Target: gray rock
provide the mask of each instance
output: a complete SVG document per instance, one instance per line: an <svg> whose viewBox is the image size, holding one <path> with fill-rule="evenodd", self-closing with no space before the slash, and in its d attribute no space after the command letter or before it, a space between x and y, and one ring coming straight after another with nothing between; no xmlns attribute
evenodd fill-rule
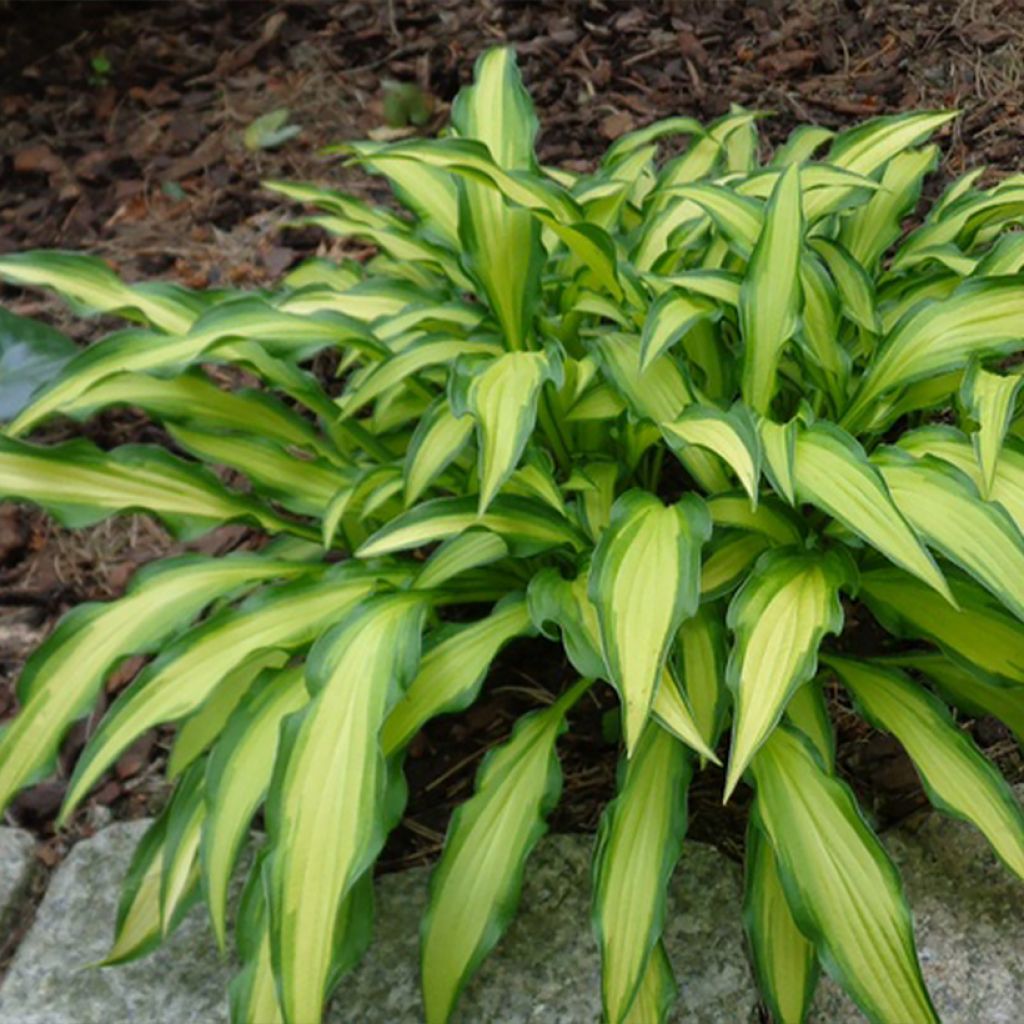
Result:
<svg viewBox="0 0 1024 1024"><path fill-rule="evenodd" d="M601 1016L598 955L589 922L589 875L593 838L555 835L542 842L529 862L520 910L503 939L464 992L456 1019L462 1024L487 1021L513 1024L596 1024ZM672 880L665 938L681 992L672 1020L689 1024L743 1024L752 1018L757 997L745 957L739 916L740 884L738 868L709 846L690 843ZM417 1024L423 1020L417 970L419 922L426 901L428 870L422 869L384 878L378 889L377 941L360 967L347 978L328 1018L331 1024L355 1021Z"/></svg>
<svg viewBox="0 0 1024 1024"><path fill-rule="evenodd" d="M81 966L102 958L110 940L120 881L145 822L115 825L76 847L56 875L0 992L0 1024L119 1024L144 1020L156 1024L221 1024L227 1018L223 992L233 970L217 953L202 911L196 908L160 951L132 964L104 970ZM907 882L925 976L944 1024L1015 1024L1024 1018L1024 924L1020 915L1024 886L1009 876L972 828L934 815L885 839ZM544 840L531 860L519 915L463 996L459 1024L596 1024L600 1016L597 956L588 919L590 837L560 836ZM690 843L672 882L666 941L682 991L672 1021L693 1024L748 1024L755 1019L755 999L739 924L740 881L737 867L709 847ZM364 963L346 979L328 1014L329 1024L414 1024L422 1019L417 974L419 921L425 902L429 870L421 869L381 878L377 890L377 936ZM831 981L820 985L812 1024L853 1024L864 1019Z"/></svg>
<svg viewBox="0 0 1024 1024"><path fill-rule="evenodd" d="M111 937L120 881L145 822L114 825L76 847L53 879L30 932L19 949L0 993L0 1024L118 1024L145 1020L151 1024L220 1024L227 1019L224 992L232 968L218 956L202 911L197 908L159 951L134 963L102 970L83 966L103 958ZM590 837L558 836L543 841L531 859L520 914L465 994L460 1011L460 1022L590 1024L600 1019L597 955L589 924ZM752 1018L756 998L744 955L738 913L740 885L738 868L708 846L689 844L673 881L666 939L682 993L674 1020L691 1024L744 1024ZM377 939L361 966L347 978L327 1017L332 1024L411 1024L422 1020L417 974L419 919L425 903L429 870L421 869L382 878L377 889Z"/></svg>
<svg viewBox="0 0 1024 1024"><path fill-rule="evenodd" d="M34 840L28 833L17 829L0 827L0 935L4 934L16 919L36 866L33 856Z"/></svg>
<svg viewBox="0 0 1024 1024"><path fill-rule="evenodd" d="M927 814L913 826L907 826L885 837L885 843L900 871L913 912L918 951L924 977L942 1024L1019 1024L1024 1018L1024 885L999 862L982 836L972 826L935 814ZM821 983L809 1024L861 1024L866 1019L829 978ZM1024 786L1018 786L1018 799L1024 797Z"/></svg>
<svg viewBox="0 0 1024 1024"><path fill-rule="evenodd" d="M225 1019L224 990L232 969L221 961L203 916L192 913L175 934L153 955L117 968L98 969L87 966L103 958L110 946L121 882L135 846L149 822L114 824L92 838L77 844L52 878L32 927L18 949L0 992L0 1023L5 1024L133 1024L145 1021L172 1024L212 1024Z"/></svg>

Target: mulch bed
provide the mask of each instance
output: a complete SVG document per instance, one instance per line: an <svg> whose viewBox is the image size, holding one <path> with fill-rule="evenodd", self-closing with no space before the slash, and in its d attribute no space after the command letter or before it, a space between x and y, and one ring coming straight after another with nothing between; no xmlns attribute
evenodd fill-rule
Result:
<svg viewBox="0 0 1024 1024"><path fill-rule="evenodd" d="M505 40L515 44L541 120L539 158L546 163L587 170L614 137L657 118L681 112L712 119L738 103L773 113L760 124L768 144L779 143L797 122L813 121L836 129L870 116L910 109L958 107L963 113L943 137L943 161L930 193L966 169L987 164L992 179L1018 170L1023 151L1024 7L1016 0L823 0L799 2L466 2L462 0L354 0L338 3L188 3L0 3L0 210L0 252L51 246L98 253L128 279L164 277L192 286L260 286L312 254L338 255L343 247L315 232L286 226L294 211L259 188L266 177L327 182L382 199L381 186L317 154L328 143L380 133L396 115L396 83L413 83L425 134L437 129L481 49ZM0 628L14 638L0 654L0 719L14 712L13 684L25 655L68 607L118 595L137 566L172 549L170 537L143 516L70 534L35 510L0 505ZM479 759L507 735L515 718L561 686L568 670L557 647L525 640L504 652L482 700L469 714L430 724L409 753L410 814L385 851L383 865L390 869L427 859L438 851L452 807L468 795ZM68 737L60 779L29 789L7 815L44 838L42 859L55 864L70 843L109 820L152 813L166 794L160 777L171 733L160 729L128 751L67 831L55 836L52 824L68 771L95 721L90 718ZM612 697L607 691L584 701L563 744L564 796L551 824L561 830L592 830L614 786L615 744L603 736ZM893 742L868 730L836 700L842 769L883 826L924 804L913 769ZM721 775L705 771L692 788L693 834L738 855L742 847L744 800L720 807ZM74 320L54 299L4 288L0 297L15 312L43 317L85 342L102 335L109 322ZM141 414L103 415L82 430L101 445L161 438ZM278 149L251 151L243 132L257 117L286 106L301 133ZM1010 772L1021 774L1020 752L997 722L970 723L973 734ZM215 552L258 540L232 527L201 543ZM57 424L47 437L70 436L80 428ZM131 678L130 665L107 688L112 693Z"/></svg>

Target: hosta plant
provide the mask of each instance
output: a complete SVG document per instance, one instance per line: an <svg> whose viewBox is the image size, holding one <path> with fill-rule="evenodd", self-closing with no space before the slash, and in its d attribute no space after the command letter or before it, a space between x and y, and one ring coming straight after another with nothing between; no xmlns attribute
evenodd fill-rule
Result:
<svg viewBox="0 0 1024 1024"><path fill-rule="evenodd" d="M381 207L317 186L270 183L275 191L317 209L306 221L377 247L367 263L308 261L271 290L247 294L121 282L97 259L35 252L0 259L6 282L56 290L78 306L133 322L73 357L8 424L0 445L0 495L37 503L74 528L126 510L146 510L185 538L230 520L246 521L270 539L256 554L173 557L142 570L122 599L75 608L29 661L20 680L21 709L0 740L0 805L49 769L65 729L87 713L121 658L152 656L93 732L68 784L64 821L135 738L160 723L179 723L167 765L174 797L140 843L126 881L109 965L148 952L200 898L223 946L232 875L248 871L235 932L242 967L229 992L235 1022L311 1024L370 941L373 863L406 804L402 755L427 720L460 712L477 699L496 653L513 638L535 633L561 645L576 673L483 761L472 797L455 812L431 885L421 944L424 1017L442 1023L513 915L523 874L561 789L558 744L578 702L613 686L621 708L621 771L594 844L592 903L607 1021L663 1021L676 992L663 940L667 881L682 851L692 776L723 763L724 800L741 784L752 787L743 915L760 990L776 1021L803 1021L822 966L875 1022L910 1024L937 1020L918 966L909 910L894 866L836 766L825 683L904 746L937 808L974 824L1012 872L1024 876L1024 820L1008 784L956 724L956 712L993 714L1024 736L1024 454L1014 353L1024 349L1023 178L978 190L974 173L954 183L904 232L939 152L927 139L953 115L935 112L878 119L839 134L804 125L764 163L754 113L738 109L707 126L678 116L621 137L588 176L538 165L533 147L538 123L508 49L485 53L442 138L337 146L341 157L390 183L397 203ZM26 441L52 415L82 419L116 405L139 407L165 428L173 448ZM894 639L850 628L873 617ZM243 857L254 819L267 836Z"/></svg>

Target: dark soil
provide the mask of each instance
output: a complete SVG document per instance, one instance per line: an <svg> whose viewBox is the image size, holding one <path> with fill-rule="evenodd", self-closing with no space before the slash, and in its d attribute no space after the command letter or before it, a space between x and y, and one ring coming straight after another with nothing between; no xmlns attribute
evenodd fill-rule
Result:
<svg viewBox="0 0 1024 1024"><path fill-rule="evenodd" d="M286 227L295 211L259 189L262 178L328 181L383 199L380 186L317 154L322 145L386 130L395 82L415 84L426 114L425 134L437 129L481 49L505 40L515 45L541 120L540 159L554 165L588 169L612 138L657 118L682 112L713 119L735 102L773 113L761 123L766 145L778 144L798 121L841 127L873 115L917 108L958 107L963 113L943 137L943 162L930 191L969 168L986 164L994 178L1020 169L1024 115L1019 105L1024 77L1024 5L1017 0L833 0L657 3L425 0L354 0L337 3L29 3L0 1L0 252L55 246L100 254L128 279L164 277L195 287L263 285L311 254L337 255L342 246L312 231ZM172 549L170 537L144 516L68 534L35 510L0 506L0 619L8 647L0 652L0 719L14 711L12 684L28 651L75 603L117 596L137 566ZM505 651L481 701L470 713L432 723L415 742L406 763L412 789L409 814L384 853L385 868L428 858L439 849L451 808L471 792L473 775L484 753L506 737L517 717L560 690L569 672L556 646L530 640ZM52 821L64 788L60 779L29 789L7 816L44 837L43 861L57 861L68 844L110 818L151 814L166 794L160 776L170 736L164 729L129 751L64 834L54 835ZM614 786L616 747L601 731L614 698L606 689L583 701L563 742L564 795L551 825L560 830L592 830ZM835 695L842 769L883 827L921 806L924 800L909 762L888 739L870 732ZM691 833L737 854L742 847L744 799L720 807L721 775L707 770L694 782ZM105 321L74 321L54 299L3 288L0 298L18 313L43 316L84 342L103 334ZM253 119L283 106L302 131L279 149L249 151L241 138ZM103 446L160 437L144 417L119 413L86 426L85 432ZM996 722L970 723L975 738L1010 770L1020 772L1020 752ZM210 551L259 542L242 529L229 528L201 542ZM90 719L70 736L61 765L66 773L95 721ZM108 692L128 683L136 663L119 670Z"/></svg>

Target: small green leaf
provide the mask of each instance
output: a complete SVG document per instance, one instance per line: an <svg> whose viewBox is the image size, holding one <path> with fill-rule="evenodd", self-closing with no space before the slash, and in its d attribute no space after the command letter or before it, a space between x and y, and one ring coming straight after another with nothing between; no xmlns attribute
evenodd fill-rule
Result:
<svg viewBox="0 0 1024 1024"><path fill-rule="evenodd" d="M1002 860L1020 877L1024 878L1024 815L1008 783L952 720L946 708L936 698L897 670L829 655L823 660L839 675L868 721L893 734L913 760L933 804L955 817L971 822L984 834Z"/></svg>
<svg viewBox="0 0 1024 1024"><path fill-rule="evenodd" d="M982 370L979 364L974 364L964 377L961 394L965 406L979 426L972 437L982 476L981 494L986 498L991 498L996 479L1000 454L1008 430L1014 415L1016 398L1024 382L1024 375L1019 373L1006 375Z"/></svg>
<svg viewBox="0 0 1024 1024"><path fill-rule="evenodd" d="M777 728L752 761L760 819L774 853L786 899L801 932L814 943L819 957L871 1021L907 1024L939 1024L921 976L908 907L896 869L879 841L865 823L849 787L824 771L809 741L786 725Z"/></svg>
<svg viewBox="0 0 1024 1024"><path fill-rule="evenodd" d="M1006 607L1024 621L1024 537L1008 514L996 504L982 500L971 481L956 468L932 456L915 459L897 448L881 450L874 459L897 506L913 527L933 547L976 579L999 599Z"/></svg>
<svg viewBox="0 0 1024 1024"><path fill-rule="evenodd" d="M817 983L819 970L815 947L802 933L793 918L779 874L774 853L761 825L755 800L748 823L745 854L745 883L743 917L759 987L777 1024L804 1024Z"/></svg>
<svg viewBox="0 0 1024 1024"><path fill-rule="evenodd" d="M595 550L588 593L597 610L604 655L613 682L624 705L624 732L628 751L635 749L649 712L674 634L684 620L694 614L698 606L701 547L710 535L711 523L703 503L691 494L668 508L652 495L634 489L618 499L612 511L611 523Z"/></svg>
<svg viewBox="0 0 1024 1024"><path fill-rule="evenodd" d="M560 795L561 775L554 744L565 727L564 715L589 683L581 681L548 709L520 719L509 741L489 754L479 771L473 797L457 809L450 824L442 856L431 878L429 906L422 925L421 968L426 1024L445 1024L464 985L501 936L515 910L528 855L547 828L545 819Z"/></svg>
<svg viewBox="0 0 1024 1024"><path fill-rule="evenodd" d="M820 422L797 433L794 476L798 498L814 504L830 514L896 564L908 570L952 601L945 578L892 499L878 470L869 462L863 449L851 435L830 424Z"/></svg>
<svg viewBox="0 0 1024 1024"><path fill-rule="evenodd" d="M680 854L687 823L687 791L693 767L680 741L655 723L648 723L633 757L621 767L617 795L602 815L594 857L592 917L602 955L602 993L606 1019L614 1024L627 1021L664 928L667 884Z"/></svg>
<svg viewBox="0 0 1024 1024"><path fill-rule="evenodd" d="M378 732L391 706L416 669L425 603L422 593L385 594L364 603L318 641L307 662L306 677L313 695L308 705L285 721L267 803L267 819L270 848L264 880L270 913L270 948L282 1011L288 1024L320 1020L332 973L333 945L339 911L358 880L372 864L382 844L395 796L388 796L388 768L378 743Z"/></svg>
<svg viewBox="0 0 1024 1024"><path fill-rule="evenodd" d="M663 434L674 447L694 445L705 448L722 458L733 471L750 497L752 507L756 508L758 497L758 482L761 466L761 447L756 428L745 407L739 403L727 413L711 406L693 405L687 407L675 421L661 425Z"/></svg>
<svg viewBox="0 0 1024 1024"><path fill-rule="evenodd" d="M291 114L288 108L279 108L259 117L249 124L244 133L243 140L246 148L252 151L277 148L285 142L299 134L301 127L288 123Z"/></svg>
<svg viewBox="0 0 1024 1024"><path fill-rule="evenodd" d="M382 84L384 92L383 108L385 121L391 128L402 128L410 125L423 126L430 118L433 108L433 99L415 83L399 82L386 80Z"/></svg>
<svg viewBox="0 0 1024 1024"><path fill-rule="evenodd" d="M451 386L451 405L456 417L470 412L477 423L480 487L479 512L484 513L500 488L516 467L536 422L538 400L542 386L550 380L558 388L562 382L561 362L553 353L533 352L510 352L490 359L464 360L455 366Z"/></svg>
<svg viewBox="0 0 1024 1024"><path fill-rule="evenodd" d="M27 406L34 391L57 377L70 358L78 351L71 339L38 321L16 315L0 307L0 422L11 420Z"/></svg>
<svg viewBox="0 0 1024 1024"><path fill-rule="evenodd" d="M745 348L743 368L743 397L754 413L767 413L775 392L777 369L783 348L797 328L801 301L800 275L798 271L803 229L803 218L800 202L800 170L798 164L790 164L780 176L766 208L765 220L747 270L740 296L740 326Z"/></svg>
<svg viewBox="0 0 1024 1024"><path fill-rule="evenodd" d="M840 559L815 553L801 554L782 549L763 556L729 606L728 623L737 638L727 668L727 679L734 696L733 734L725 792L727 800L755 753L775 728L790 698L817 670L818 645L826 633L839 633L844 620L838 593L839 585L844 582L847 569Z"/></svg>

